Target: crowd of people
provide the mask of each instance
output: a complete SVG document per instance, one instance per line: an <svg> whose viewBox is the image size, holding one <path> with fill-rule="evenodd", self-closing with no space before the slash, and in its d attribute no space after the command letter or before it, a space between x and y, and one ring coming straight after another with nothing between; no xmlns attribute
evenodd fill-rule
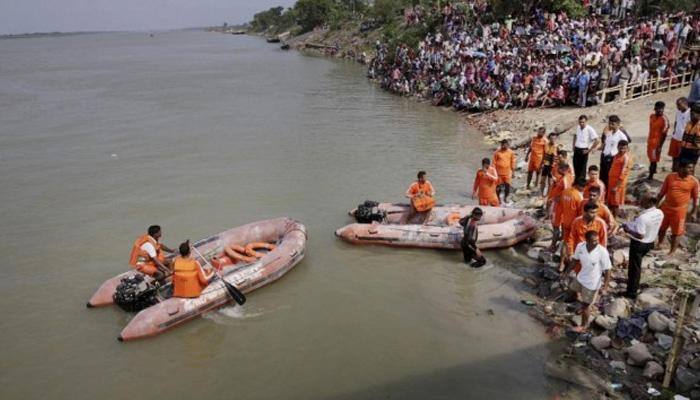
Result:
<svg viewBox="0 0 700 400"><path fill-rule="evenodd" d="M594 303L599 290L606 290L611 266L609 253L606 247L610 236L625 232L631 240L628 258L628 279L626 296L635 300L640 283L642 260L655 246L662 246L670 229L669 255L678 250L679 239L685 232L687 217L694 221L698 218L698 193L700 185L694 175L700 149L700 103L691 105L685 97L676 100L675 122L672 126L665 114L665 103L657 102L650 116L646 150L650 165L647 180L653 180L659 163L664 157L662 150L670 133L667 156L672 159L672 172L666 176L658 192L645 194L640 200L641 214L631 222L621 223L621 208L626 202L629 176L634 160L629 148L631 139L618 116L610 115L600 135L588 122L586 115L581 115L569 150L557 141L559 134L548 132L541 126L531 141L525 157L528 175L525 189L530 189L534 177L536 194L545 198L545 214L554 228L550 251L560 254L559 272L566 276L573 270L575 274L570 287L578 291L584 305L581 330L585 330L589 315L589 306ZM517 155L509 146L508 140L503 140L492 156L483 159L473 183L472 196L480 206L511 205L508 201L516 171ZM487 263L478 246L478 224L484 211L477 207L470 216L459 221L465 232L461 243L465 262L477 268ZM405 195L411 199L413 215L423 213L428 220L436 190L426 178L426 173L422 170ZM600 163L589 165L589 156L600 150Z"/></svg>
<svg viewBox="0 0 700 400"><path fill-rule="evenodd" d="M377 42L376 55L369 65L368 75L379 81L382 87L395 93L429 99L434 105L451 106L459 110L480 111L502 108L551 107L572 104L583 106L595 104L601 100L597 93L604 88L621 85L627 94L627 87L657 77L676 79L683 73L700 70L700 59L697 53L684 50L685 45L693 42L700 29L700 17L683 13L658 15L654 17L637 17L629 11L634 8L634 0L584 0L589 15L579 19L569 18L564 12L550 13L539 9L530 15L487 23L485 16L491 15L488 2L480 0L444 4L440 9L426 10L419 6L405 10L405 23L409 26L423 23L431 16L439 19L439 29L426 35L415 49L401 43L394 49L388 49L385 44Z"/></svg>

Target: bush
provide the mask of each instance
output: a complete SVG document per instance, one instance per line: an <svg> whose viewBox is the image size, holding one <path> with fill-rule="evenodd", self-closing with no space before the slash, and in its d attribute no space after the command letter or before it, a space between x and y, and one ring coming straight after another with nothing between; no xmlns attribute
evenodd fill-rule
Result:
<svg viewBox="0 0 700 400"><path fill-rule="evenodd" d="M334 0L298 0L294 7L294 11L296 16L296 21L302 29L302 32L307 32L312 30L316 27L328 22L334 11L335 5Z"/></svg>

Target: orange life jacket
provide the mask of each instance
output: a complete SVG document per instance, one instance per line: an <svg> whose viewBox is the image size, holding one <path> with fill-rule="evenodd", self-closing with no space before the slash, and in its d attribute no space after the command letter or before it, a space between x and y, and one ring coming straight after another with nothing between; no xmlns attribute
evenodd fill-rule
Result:
<svg viewBox="0 0 700 400"><path fill-rule="evenodd" d="M161 256L161 245L152 237L146 233L138 238L134 243L131 252L129 263L132 267L137 268L139 265L154 264L150 258L147 252L141 249L141 246L149 241L153 245L156 250L157 256L160 260Z"/></svg>
<svg viewBox="0 0 700 400"><path fill-rule="evenodd" d="M427 196L420 197L416 197L412 199L412 203L414 208L419 212L424 212L430 210L434 207L435 203L434 198Z"/></svg>
<svg viewBox="0 0 700 400"><path fill-rule="evenodd" d="M189 258L183 258L179 256L174 260L174 269L173 280L172 280L174 288L173 296L176 297L189 298L198 297L201 293L203 288L207 286L208 282L202 274L200 265L196 260Z"/></svg>

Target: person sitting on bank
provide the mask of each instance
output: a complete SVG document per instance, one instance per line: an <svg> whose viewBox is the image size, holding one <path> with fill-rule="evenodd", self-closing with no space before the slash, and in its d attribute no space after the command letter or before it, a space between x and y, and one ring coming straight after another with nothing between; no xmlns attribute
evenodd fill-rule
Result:
<svg viewBox="0 0 700 400"><path fill-rule="evenodd" d="M204 271L200 263L190 256L191 248L189 241L180 244L179 249L180 256L176 257L173 263L173 285L174 289L173 294L174 297L191 298L199 297L203 289L206 288L214 274L213 270Z"/></svg>
<svg viewBox="0 0 700 400"><path fill-rule="evenodd" d="M571 281L569 288L577 293L579 300L582 305L582 313L581 324L572 330L578 333L582 333L587 331L590 314L590 307L596 303L599 291L606 292L610 281L610 271L612 267L609 254L606 248L599 244L598 237L599 238L598 232L593 230L585 232L585 241L578 244L572 256L568 266L564 272L565 277L575 264L579 264L580 270ZM604 279L601 285L601 279L604 274Z"/></svg>
<svg viewBox="0 0 700 400"><path fill-rule="evenodd" d="M482 158L482 168L477 171L473 186L472 199L474 199L478 194L479 205L496 207L500 205L499 199L497 194L496 187L498 180L498 175L489 158Z"/></svg>
<svg viewBox="0 0 700 400"><path fill-rule="evenodd" d="M417 175L417 181L411 184L406 193L406 197L410 199L411 204L404 223L410 223L416 214L423 216L423 222L427 222L431 211L435 204L434 197L436 193L431 183L426 178L427 173L424 171L419 171Z"/></svg>
<svg viewBox="0 0 700 400"><path fill-rule="evenodd" d="M138 271L153 277L158 280L162 279L170 271L168 263L163 252L173 253L174 251L158 241L162 235L162 231L160 225L153 225L148 228L148 232L140 236L134 243L131 251L129 264Z"/></svg>
<svg viewBox="0 0 700 400"><path fill-rule="evenodd" d="M460 243L463 252L464 262L468 265L471 261L470 265L475 268L479 268L485 264L486 260L477 246L478 236L478 223L484 214L480 207L473 208L472 214L460 219L459 223L463 228L463 237Z"/></svg>

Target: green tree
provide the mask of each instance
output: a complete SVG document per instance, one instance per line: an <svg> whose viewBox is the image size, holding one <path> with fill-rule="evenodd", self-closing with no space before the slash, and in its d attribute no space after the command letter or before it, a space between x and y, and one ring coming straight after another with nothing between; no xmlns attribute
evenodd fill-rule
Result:
<svg viewBox="0 0 700 400"><path fill-rule="evenodd" d="M294 7L294 12L296 16L296 22L301 26L302 32L307 32L328 21L328 20L335 8L336 4L333 0L298 0Z"/></svg>

